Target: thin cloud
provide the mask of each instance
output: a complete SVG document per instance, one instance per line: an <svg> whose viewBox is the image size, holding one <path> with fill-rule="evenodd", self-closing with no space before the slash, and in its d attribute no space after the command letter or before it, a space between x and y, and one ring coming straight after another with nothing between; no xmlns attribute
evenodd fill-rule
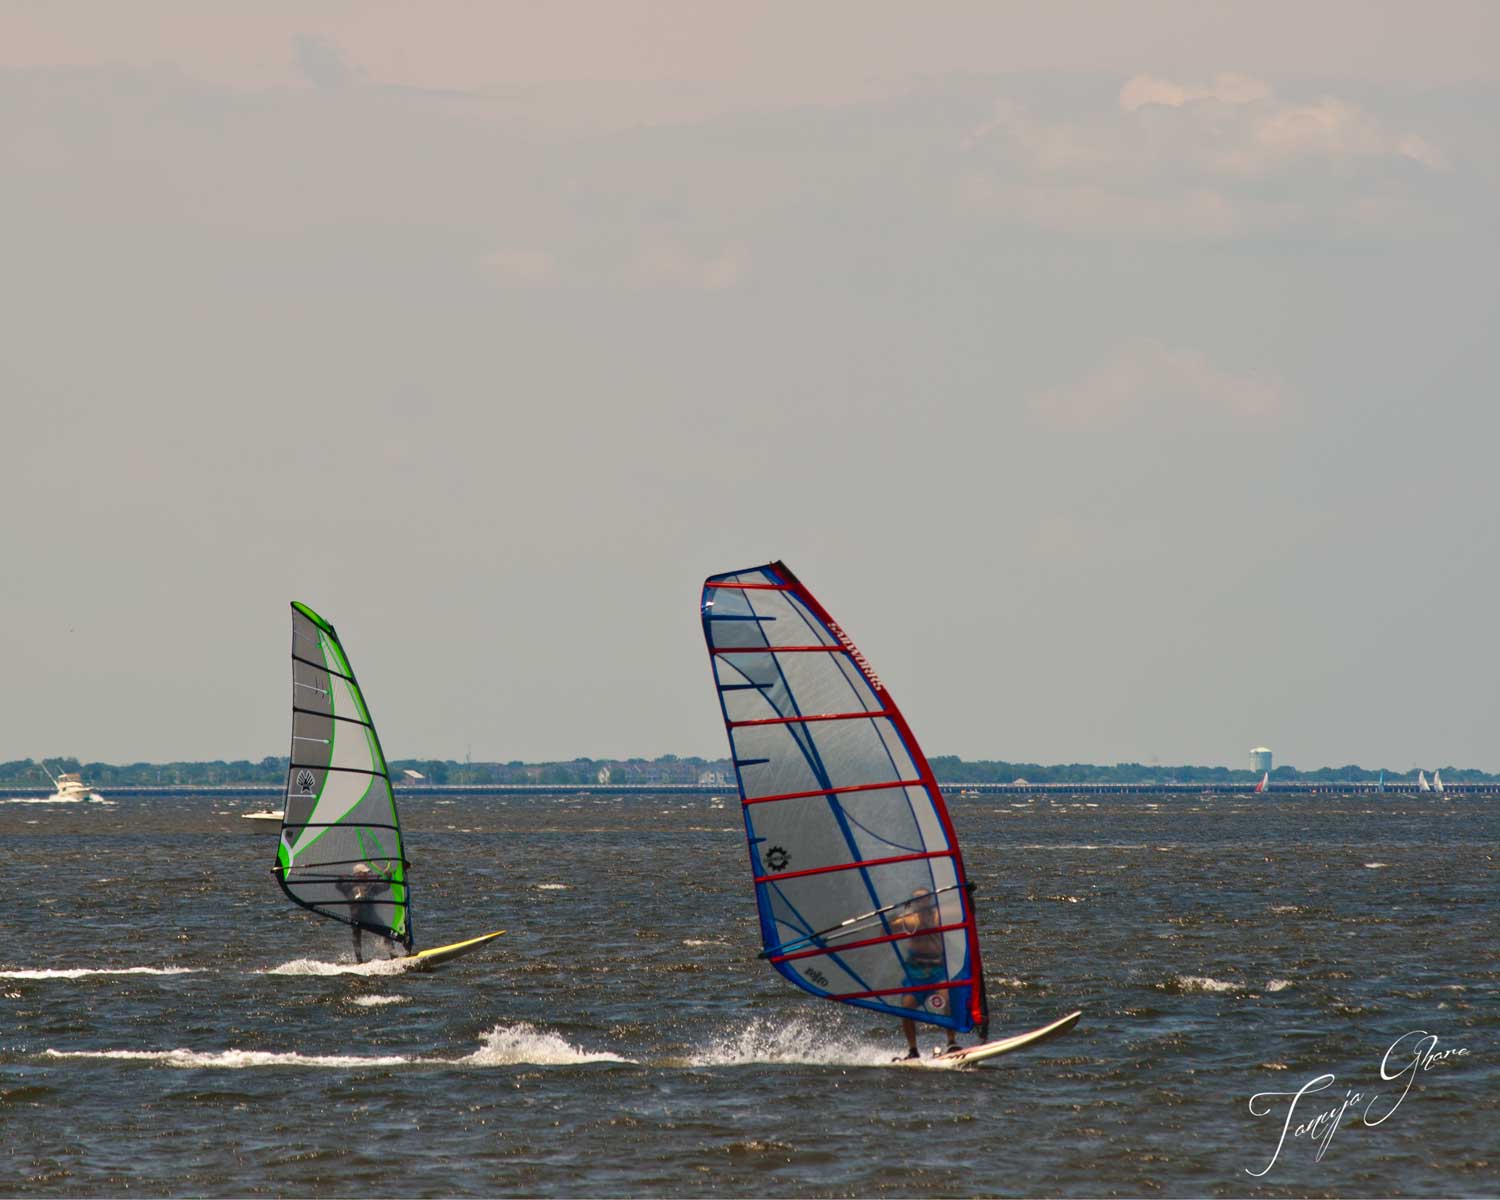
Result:
<svg viewBox="0 0 1500 1200"><path fill-rule="evenodd" d="M1029 227L1084 236L1127 236L1181 240L1214 240L1297 228L1350 229L1373 234L1384 218L1392 231L1421 227L1420 209L1431 199L1421 180L1450 170L1448 152L1412 128L1340 97L1283 100L1265 80L1225 73L1204 84L1193 84L1141 73L1123 83L1115 106L1067 118L1039 115L1007 98L996 102L989 117L961 141L967 164L959 173L959 205Z"/></svg>
<svg viewBox="0 0 1500 1200"><path fill-rule="evenodd" d="M1200 169L1254 175L1273 174L1301 160L1408 159L1432 170L1447 170L1447 155L1414 132L1401 129L1346 100L1331 95L1299 103L1278 98L1268 83L1243 75L1221 74L1209 85L1195 86L1149 75L1137 75L1121 86L1118 105L1125 114L1136 114L1155 106L1181 110L1190 119L1177 140ZM1214 131L1221 149L1201 160L1191 153L1197 143L1188 140L1205 129Z"/></svg>
<svg viewBox="0 0 1500 1200"><path fill-rule="evenodd" d="M725 245L712 251L696 251L671 238L647 237L598 261L589 261L591 256L580 250L569 254L534 248L507 248L479 258L479 267L493 283L512 288L538 288L558 286L600 287L644 291L725 291L739 286L750 272L751 256L742 245Z"/></svg>
<svg viewBox="0 0 1500 1200"><path fill-rule="evenodd" d="M1126 342L1075 381L1034 395L1027 405L1033 422L1054 432L1097 433L1146 428L1157 430L1271 430L1283 425L1291 410L1283 387L1276 381L1232 374L1215 366L1201 350L1170 347L1156 340L1139 339Z"/></svg>
<svg viewBox="0 0 1500 1200"><path fill-rule="evenodd" d="M494 281L518 287L546 286L556 281L557 273L557 264L553 255L544 250L520 247L500 250L483 257L479 264Z"/></svg>
<svg viewBox="0 0 1500 1200"><path fill-rule="evenodd" d="M1089 182L1033 182L1008 180L978 172L967 175L959 184L958 206L1031 228L1053 233L1098 237L1126 236L1144 239L1179 240L1221 240L1246 232L1250 216L1223 190L1210 187L1191 187L1163 193L1131 192Z"/></svg>
<svg viewBox="0 0 1500 1200"><path fill-rule="evenodd" d="M1129 113L1150 105L1178 107L1200 100L1209 99L1228 104L1247 104L1266 99L1271 95L1271 88L1262 81L1238 74L1226 73L1217 76L1213 84L1203 87L1193 87L1145 74L1135 76L1122 86L1119 98L1121 107Z"/></svg>
<svg viewBox="0 0 1500 1200"><path fill-rule="evenodd" d="M640 245L623 265L623 281L627 287L651 290L723 291L736 287L744 280L750 270L750 255L743 247L730 245L709 253L696 253L673 241L659 240Z"/></svg>
<svg viewBox="0 0 1500 1200"><path fill-rule="evenodd" d="M336 89L348 86L358 81L358 73L352 68L335 42L326 36L298 33L292 39L295 65L303 78L314 86L323 89Z"/></svg>

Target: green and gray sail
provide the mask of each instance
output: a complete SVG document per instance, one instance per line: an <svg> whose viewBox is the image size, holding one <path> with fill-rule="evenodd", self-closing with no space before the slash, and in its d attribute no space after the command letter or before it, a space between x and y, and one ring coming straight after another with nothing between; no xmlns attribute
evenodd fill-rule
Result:
<svg viewBox="0 0 1500 1200"><path fill-rule="evenodd" d="M406 856L386 761L368 708L334 627L303 603L292 602L292 740L282 828L274 874L291 900L322 915L397 940L411 950L412 933Z"/></svg>

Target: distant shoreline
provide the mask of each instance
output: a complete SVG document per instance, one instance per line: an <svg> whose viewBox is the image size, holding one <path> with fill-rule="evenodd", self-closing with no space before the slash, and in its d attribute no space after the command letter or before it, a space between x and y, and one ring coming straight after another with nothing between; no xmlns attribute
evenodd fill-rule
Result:
<svg viewBox="0 0 1500 1200"><path fill-rule="evenodd" d="M634 791L683 788L707 793L736 791L734 771L730 760L665 755L652 759L578 759L546 762L463 762L429 759L398 759L388 762L392 781L403 791L431 788L537 788L543 793L581 788ZM956 756L932 756L930 762L938 782L947 791L1041 785L1235 791L1255 786L1263 772L1216 766L1140 764L1042 764L1001 760L964 760ZM27 759L0 762L0 789L30 792L50 784L46 773L77 772L91 788L116 790L207 789L231 788L279 791L285 786L288 758L269 755L259 760L104 763L67 758ZM1364 768L1353 764L1305 771L1282 765L1269 772L1272 789L1315 789L1378 786L1383 776L1386 790L1418 789L1418 769ZM1438 763L1425 767L1429 779L1437 769L1448 788L1500 784L1500 775Z"/></svg>
<svg viewBox="0 0 1500 1200"><path fill-rule="evenodd" d="M400 795L504 793L539 796L592 795L677 795L738 797L731 762L666 756L655 760L576 760L558 763L461 763L430 760L398 760L390 763L391 779ZM1163 768L1124 764L1111 768L1080 764L1046 766L989 761L968 762L952 757L931 760L940 786L950 800L990 796L1066 794L1248 794L1262 778L1259 772L1199 767ZM287 759L269 758L258 761L118 765L49 759L45 763L53 774L78 772L90 788L120 796L160 794L280 795L286 787ZM1351 768L1324 768L1306 773L1284 766L1270 773L1270 794L1421 794L1415 769L1410 775ZM53 790L36 761L0 763L0 794L27 797L45 796ZM1442 765L1444 792L1432 796L1500 794L1500 775Z"/></svg>

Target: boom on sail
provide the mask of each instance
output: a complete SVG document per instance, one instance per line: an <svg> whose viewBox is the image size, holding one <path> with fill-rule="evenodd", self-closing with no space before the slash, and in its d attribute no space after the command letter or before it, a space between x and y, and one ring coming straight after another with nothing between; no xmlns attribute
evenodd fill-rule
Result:
<svg viewBox="0 0 1500 1200"><path fill-rule="evenodd" d="M791 982L819 997L986 1036L988 1022L971 891L941 790L904 717L862 653L791 571L778 562L709 577L702 590L701 616L742 802L764 948L761 955Z"/></svg>
<svg viewBox="0 0 1500 1200"><path fill-rule="evenodd" d="M373 723L348 658L333 626L304 604L292 602L292 740L283 821L274 873L283 891L296 903L329 918L393 939L411 950L412 934L407 861L386 761Z"/></svg>

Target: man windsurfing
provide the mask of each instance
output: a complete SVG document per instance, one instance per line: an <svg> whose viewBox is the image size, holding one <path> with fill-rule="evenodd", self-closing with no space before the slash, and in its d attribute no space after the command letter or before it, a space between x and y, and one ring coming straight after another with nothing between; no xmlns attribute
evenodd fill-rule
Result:
<svg viewBox="0 0 1500 1200"><path fill-rule="evenodd" d="M937 929L940 919L937 897L926 888L918 888L905 906L905 911L889 920L890 932L912 934L905 941L904 966L906 982L913 987L944 983L948 979L942 933L924 931ZM908 1045L907 1059L919 1058L916 1023L912 1018L902 1018L901 1025ZM902 997L902 1006L914 1010L921 1007L926 992L907 992ZM943 1053L950 1053L958 1049L955 1030L946 1028L947 1044Z"/></svg>
<svg viewBox="0 0 1500 1200"><path fill-rule="evenodd" d="M335 886L350 902L349 917L351 924L354 954L357 963L363 963L362 937L365 927L379 931L381 924L376 908L378 898L391 890L391 881L383 875L376 875L367 863L361 862L354 866L351 877L341 878ZM388 958L401 957L401 945L388 934L382 932L388 947Z"/></svg>

